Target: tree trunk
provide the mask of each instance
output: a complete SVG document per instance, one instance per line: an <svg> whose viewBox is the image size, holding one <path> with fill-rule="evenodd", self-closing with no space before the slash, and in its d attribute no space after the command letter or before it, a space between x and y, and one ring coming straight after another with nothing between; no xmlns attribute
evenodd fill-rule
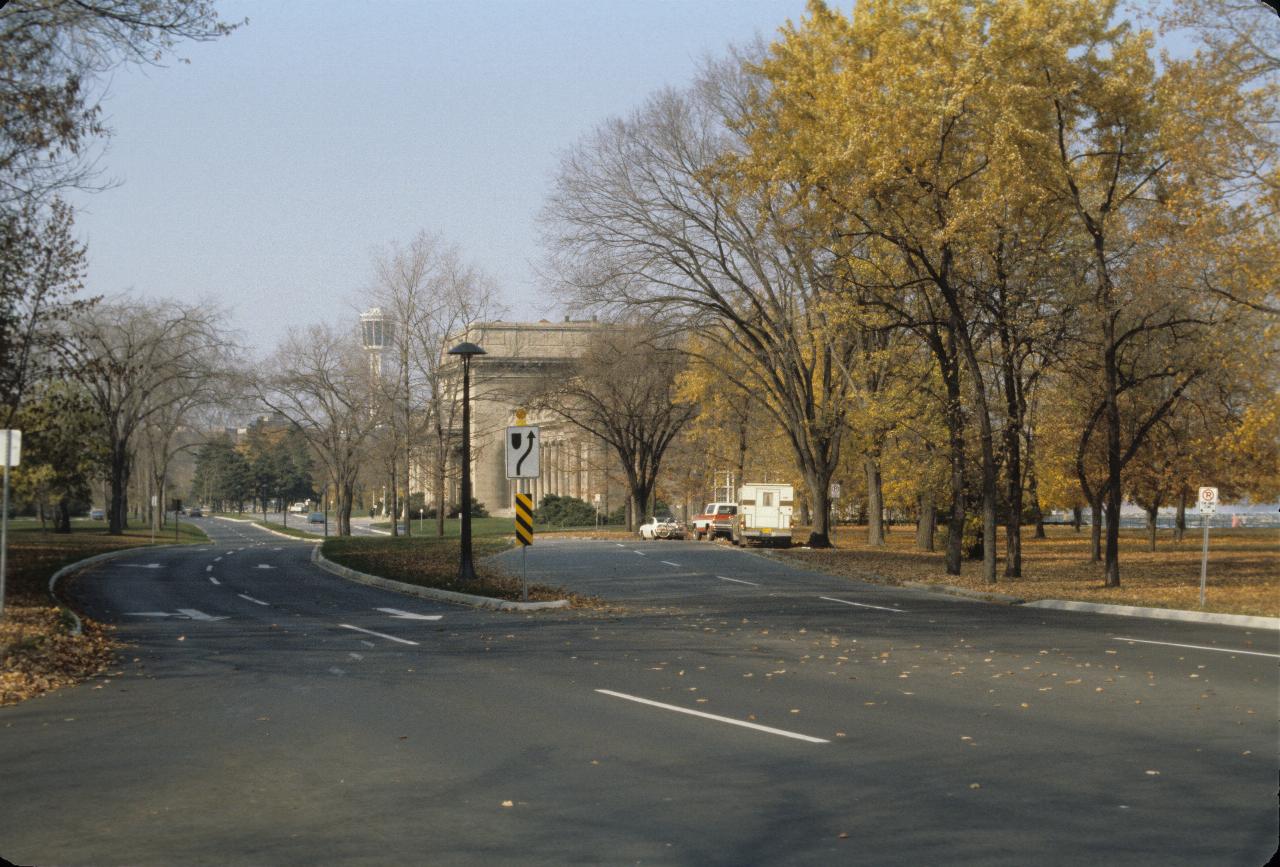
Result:
<svg viewBox="0 0 1280 867"><path fill-rule="evenodd" d="M945 554L945 572L951 575L960 575L963 556L963 532L965 516L964 476L965 470L965 449L962 412L958 393L950 397L952 407L948 414L950 453L952 501L948 524L947 548Z"/></svg>
<svg viewBox="0 0 1280 867"><path fill-rule="evenodd" d="M109 474L110 501L107 509L108 529L109 535L122 535L127 526L127 510L128 506L127 491L130 474L130 465L129 454L118 444L112 450Z"/></svg>
<svg viewBox="0 0 1280 867"><path fill-rule="evenodd" d="M921 550L928 551L934 551L934 530L936 523L936 507L932 490L924 490L919 495L919 515L916 534L916 547Z"/></svg>
<svg viewBox="0 0 1280 867"><path fill-rule="evenodd" d="M1021 577L1021 516L1023 504L1021 449L1021 435L1011 420L1006 426L1007 465L1006 469L1008 508L1008 514L1006 524L1006 563L1004 572L1005 578Z"/></svg>
<svg viewBox="0 0 1280 867"><path fill-rule="evenodd" d="M823 473L811 469L805 472L806 484L810 488L812 505L811 530L807 545L812 548L832 548L829 523L831 507L830 490L829 490L831 471Z"/></svg>
<svg viewBox="0 0 1280 867"><path fill-rule="evenodd" d="M1186 529L1186 507L1189 491L1187 486L1184 484L1179 487L1178 503L1174 537L1176 542L1181 542L1184 537Z"/></svg>
<svg viewBox="0 0 1280 867"><path fill-rule="evenodd" d="M438 434L438 444L439 450L434 469L435 504L436 508L436 537L443 537L445 533L445 521L446 497L445 493L446 475L445 459L447 454L443 434Z"/></svg>
<svg viewBox="0 0 1280 867"><path fill-rule="evenodd" d="M1091 562L1096 563L1101 562L1101 545L1103 512L1101 492L1097 492L1090 504L1091 512Z"/></svg>
<svg viewBox="0 0 1280 867"><path fill-rule="evenodd" d="M1082 515L1082 508L1078 505L1072 508L1072 522L1075 533L1080 533L1082 529L1083 516Z"/></svg>
<svg viewBox="0 0 1280 867"><path fill-rule="evenodd" d="M1155 552L1157 543L1157 522L1159 505L1158 501L1153 501L1153 503L1146 508L1149 543L1149 550Z"/></svg>
<svg viewBox="0 0 1280 867"><path fill-rule="evenodd" d="M877 547L885 545L883 522L883 497L881 473L877 456L873 454L864 454L864 468L866 476L868 496L868 503L867 542L869 546Z"/></svg>
<svg viewBox="0 0 1280 867"><path fill-rule="evenodd" d="M59 499L54 517L54 533L67 534L71 533L71 526L70 503L68 497L64 496Z"/></svg>

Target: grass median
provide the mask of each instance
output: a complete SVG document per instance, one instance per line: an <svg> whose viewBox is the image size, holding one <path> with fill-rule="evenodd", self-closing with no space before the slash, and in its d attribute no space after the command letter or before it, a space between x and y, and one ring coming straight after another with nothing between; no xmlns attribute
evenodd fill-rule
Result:
<svg viewBox="0 0 1280 867"><path fill-rule="evenodd" d="M459 582L460 541L457 535L442 537L417 535L406 537L330 537L323 544L322 553L329 560L357 571L413 585L512 601L523 600L521 578L503 570L487 558L511 548L515 543L509 519L481 519L494 522L473 528L472 550L477 580L473 582ZM570 593L558 587L529 583L528 600L532 602L568 599L573 607L598 607L598 600Z"/></svg>
<svg viewBox="0 0 1280 867"><path fill-rule="evenodd" d="M1101 564L1090 563L1088 527L1077 533L1067 526L1049 526L1046 539L1035 539L1032 527L1023 533L1023 577L1004 578L1004 532L998 534L998 582L992 585L980 579L981 562L964 561L962 576L946 575L942 553L916 550L913 527L899 527L888 533L883 548L866 545L866 527L840 526L836 534L834 549L818 550L792 549L777 555L825 572L873 582L900 584L906 580L1014 595L1027 601L1054 599L1199 611L1201 535L1198 529L1189 529L1181 542L1174 541L1170 531L1160 530L1156 551L1150 551L1146 530L1122 530L1120 536L1120 588L1104 587ZM1275 528L1211 529L1205 611L1271 617L1280 616L1280 534ZM796 539L808 538L797 531Z"/></svg>
<svg viewBox="0 0 1280 867"><path fill-rule="evenodd" d="M35 520L15 519L9 526L4 612L0 620L0 705L11 704L105 671L111 664L113 651L118 647L110 628L85 618L82 635L71 635L71 617L49 597L48 586L51 576L63 567L100 553L150 545L150 529L130 529L121 536L110 536L101 522L74 520L71 534L59 534L42 529ZM187 523L179 524L179 542L190 543L209 541L203 532ZM171 544L176 539L172 527L156 535L157 544Z"/></svg>

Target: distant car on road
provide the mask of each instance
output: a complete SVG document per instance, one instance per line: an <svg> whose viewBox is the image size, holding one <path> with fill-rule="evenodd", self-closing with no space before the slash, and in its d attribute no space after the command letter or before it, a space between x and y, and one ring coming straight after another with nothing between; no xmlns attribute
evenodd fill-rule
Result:
<svg viewBox="0 0 1280 867"><path fill-rule="evenodd" d="M650 517L639 529L639 533L642 539L683 539L685 535L684 525L669 516Z"/></svg>
<svg viewBox="0 0 1280 867"><path fill-rule="evenodd" d="M318 512L311 512L308 517L308 523L325 523L326 520L325 513L316 511Z"/></svg>
<svg viewBox="0 0 1280 867"><path fill-rule="evenodd" d="M105 513L103 509L91 509L89 516L91 520L105 520Z"/></svg>
<svg viewBox="0 0 1280 867"><path fill-rule="evenodd" d="M201 508L197 507L192 507L188 513L188 517L194 517L196 518L203 517L203 512Z"/></svg>

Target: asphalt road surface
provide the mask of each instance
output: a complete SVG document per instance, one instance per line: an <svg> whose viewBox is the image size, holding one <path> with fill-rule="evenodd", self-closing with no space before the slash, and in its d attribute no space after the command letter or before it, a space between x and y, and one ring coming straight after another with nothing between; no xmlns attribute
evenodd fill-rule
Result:
<svg viewBox="0 0 1280 867"><path fill-rule="evenodd" d="M310 565L310 548L244 524L205 519L213 545L137 552L82 575L68 588L89 615L117 624L129 647L108 676L0 711L0 855L18 864L493 864L1264 864L1277 847L1277 632L1007 607L852 582L801 571L754 553L706 543L539 540L526 554L530 577L607 598L613 609L505 614L437 604L345 582ZM502 556L519 571L519 552Z"/></svg>

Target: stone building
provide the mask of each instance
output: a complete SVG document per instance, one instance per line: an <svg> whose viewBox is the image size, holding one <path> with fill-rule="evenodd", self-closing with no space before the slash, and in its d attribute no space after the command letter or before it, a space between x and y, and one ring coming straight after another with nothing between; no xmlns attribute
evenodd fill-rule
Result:
<svg viewBox="0 0 1280 867"><path fill-rule="evenodd" d="M616 455L606 443L556 415L529 408L529 400L551 378L570 375L573 361L585 348L591 334L604 326L594 321L571 321L567 318L562 322L481 322L472 324L449 345L465 340L480 345L486 353L471 360L472 494L495 516L514 516L514 492L532 493L536 505L548 494L576 497L598 506L603 515L625 503L625 487L619 476ZM505 428L516 424L515 410L528 407L527 423L541 426L540 475L537 479L512 481L505 478Z"/></svg>

